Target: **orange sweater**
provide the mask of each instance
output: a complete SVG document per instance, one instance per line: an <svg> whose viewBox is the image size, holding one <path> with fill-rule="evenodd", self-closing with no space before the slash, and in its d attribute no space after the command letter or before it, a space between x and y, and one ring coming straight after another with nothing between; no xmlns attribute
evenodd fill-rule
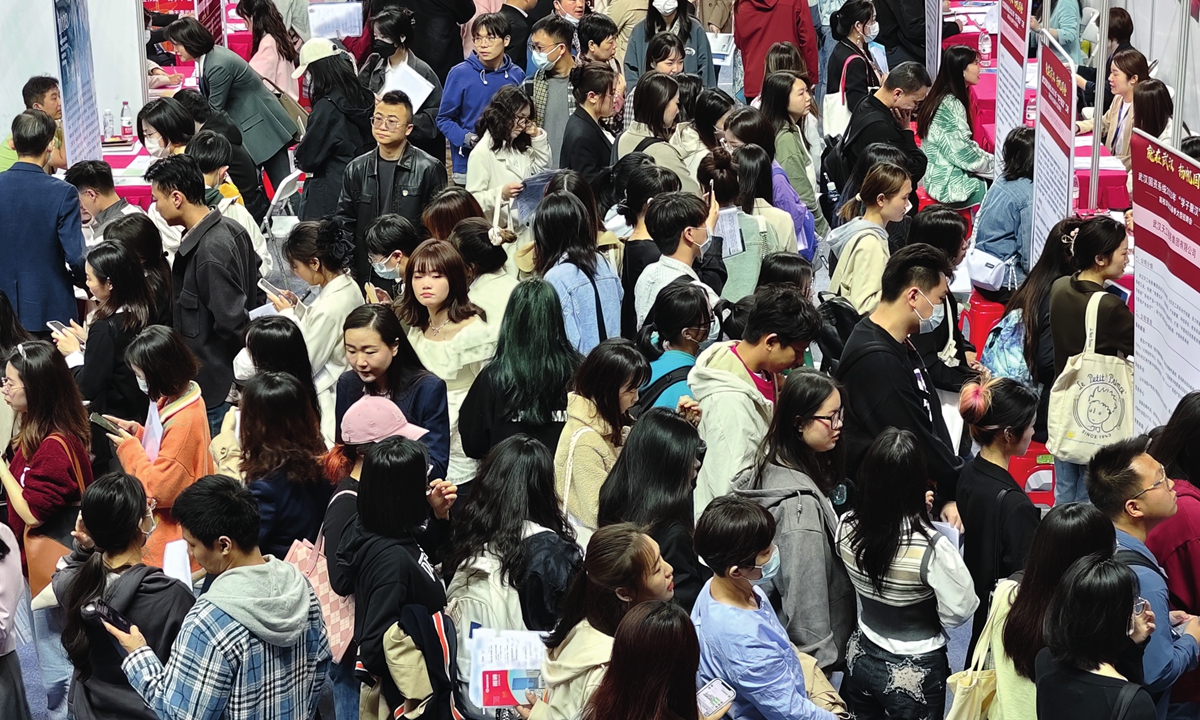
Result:
<svg viewBox="0 0 1200 720"><path fill-rule="evenodd" d="M116 450L123 469L140 480L145 487L147 496L157 500L155 515L157 526L146 545L144 559L146 564L161 567L165 543L183 538L181 528L171 512L176 497L199 478L214 472L214 465L208 450L210 435L205 406L198 385L193 381L186 392L172 403L160 398L156 403L163 425L163 434L155 461L150 461L141 443L145 427L138 425L136 436L121 443Z"/></svg>

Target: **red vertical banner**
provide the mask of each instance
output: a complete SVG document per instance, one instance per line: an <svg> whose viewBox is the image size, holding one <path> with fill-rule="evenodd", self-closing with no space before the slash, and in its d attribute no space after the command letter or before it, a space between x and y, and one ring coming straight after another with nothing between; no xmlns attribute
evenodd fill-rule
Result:
<svg viewBox="0 0 1200 720"><path fill-rule="evenodd" d="M196 18L212 35L217 44L226 45L223 17L224 4L221 0L196 0Z"/></svg>

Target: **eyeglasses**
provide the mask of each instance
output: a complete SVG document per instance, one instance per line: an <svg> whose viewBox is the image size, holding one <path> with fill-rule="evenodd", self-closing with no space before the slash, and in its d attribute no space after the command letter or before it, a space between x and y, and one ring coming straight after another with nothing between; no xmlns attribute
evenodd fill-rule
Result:
<svg viewBox="0 0 1200 720"><path fill-rule="evenodd" d="M1136 617L1142 615L1150 606L1149 601L1139 596L1135 601L1133 608L1133 613Z"/></svg>
<svg viewBox="0 0 1200 720"><path fill-rule="evenodd" d="M811 416L811 420L821 420L827 422L831 429L841 427L844 422L844 408L836 411L828 415L815 415Z"/></svg>
<svg viewBox="0 0 1200 720"><path fill-rule="evenodd" d="M513 122L513 127L525 127L529 125L532 121L530 116L515 116Z"/></svg>
<svg viewBox="0 0 1200 720"><path fill-rule="evenodd" d="M3 377L5 378L0 379L0 386L12 390L20 390L25 387L22 385L17 385L14 381L7 377Z"/></svg>
<svg viewBox="0 0 1200 720"><path fill-rule="evenodd" d="M474 36L473 41L476 46L485 46L497 41L502 40L502 37L496 36Z"/></svg>
<svg viewBox="0 0 1200 720"><path fill-rule="evenodd" d="M400 129L402 125L399 119L394 117L387 117L380 115L374 115L371 119L372 127L382 127L387 130L395 130Z"/></svg>
<svg viewBox="0 0 1200 720"><path fill-rule="evenodd" d="M1167 482L1168 478L1166 477L1165 468L1160 464L1158 475L1158 480L1149 487L1144 489L1140 492L1129 498L1129 500L1133 500L1154 489Z"/></svg>

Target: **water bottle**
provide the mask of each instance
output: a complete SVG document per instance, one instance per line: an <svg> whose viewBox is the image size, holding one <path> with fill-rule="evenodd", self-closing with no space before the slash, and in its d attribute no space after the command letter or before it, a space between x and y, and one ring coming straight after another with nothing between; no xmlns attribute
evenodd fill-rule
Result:
<svg viewBox="0 0 1200 720"><path fill-rule="evenodd" d="M1025 113L1025 122L1027 126L1032 127L1036 126L1037 114L1037 100L1035 96L1026 102Z"/></svg>
<svg viewBox="0 0 1200 720"><path fill-rule="evenodd" d="M114 118L111 110L106 109L103 114L103 136L105 140L113 137L115 132L114 125Z"/></svg>
<svg viewBox="0 0 1200 720"><path fill-rule="evenodd" d="M991 36L985 31L980 34L978 47L979 55L979 63L981 67L988 68L992 67L992 43Z"/></svg>
<svg viewBox="0 0 1200 720"><path fill-rule="evenodd" d="M134 137L133 125L133 121L128 101L124 101L121 113L121 137L126 140L130 140Z"/></svg>
<svg viewBox="0 0 1200 720"><path fill-rule="evenodd" d="M1072 208L1076 210L1080 210L1080 183L1078 174L1072 170Z"/></svg>

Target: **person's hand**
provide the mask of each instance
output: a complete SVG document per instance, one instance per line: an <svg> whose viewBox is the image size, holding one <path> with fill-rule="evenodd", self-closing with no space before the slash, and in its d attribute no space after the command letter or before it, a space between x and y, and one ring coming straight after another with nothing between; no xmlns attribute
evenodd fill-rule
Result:
<svg viewBox="0 0 1200 720"><path fill-rule="evenodd" d="M943 13L947 13L951 11L951 8L949 0L943 0L942 5L942 9Z"/></svg>
<svg viewBox="0 0 1200 720"><path fill-rule="evenodd" d="M964 30L965 26L965 21L961 18L956 18L955 23L956 21L960 34Z"/></svg>
<svg viewBox="0 0 1200 720"><path fill-rule="evenodd" d="M82 513L78 514L75 527L71 534L81 549L87 551L91 550L95 547L94 542L87 530L82 519Z"/></svg>
<svg viewBox="0 0 1200 720"><path fill-rule="evenodd" d="M1182 633L1189 635L1199 643L1200 643L1200 617L1192 617L1182 628Z"/></svg>
<svg viewBox="0 0 1200 720"><path fill-rule="evenodd" d="M702 415L702 411L699 403L693 398L689 396L681 396L677 404L676 413L683 417L687 421L694 426L698 426Z"/></svg>
<svg viewBox="0 0 1200 720"><path fill-rule="evenodd" d="M965 531L957 508L957 503L952 501L945 504L942 509L940 517L942 521L952 525L961 533Z"/></svg>
<svg viewBox="0 0 1200 720"><path fill-rule="evenodd" d="M389 304L393 302L388 292L378 288L374 288L376 303Z"/></svg>
<svg viewBox="0 0 1200 720"><path fill-rule="evenodd" d="M513 710L525 720L526 720L530 717L533 706L537 702L537 697L532 691L527 689L525 693L528 704L526 705L518 705Z"/></svg>
<svg viewBox="0 0 1200 720"><path fill-rule="evenodd" d="M131 653L147 645L146 640L136 625L131 626L129 633L123 632L107 622L102 620L104 627L118 642L127 653Z"/></svg>
<svg viewBox="0 0 1200 720"><path fill-rule="evenodd" d="M66 332L52 331L51 336L61 354L65 357L80 350L80 346L79 339L71 332Z"/></svg>
<svg viewBox="0 0 1200 720"><path fill-rule="evenodd" d="M283 291L280 296L271 293L267 293L267 298L279 313L286 309L294 307L297 302L296 296L290 291Z"/></svg>
<svg viewBox="0 0 1200 720"><path fill-rule="evenodd" d="M892 111L893 116L901 130L907 130L911 129L912 109L907 109L893 108Z"/></svg>
<svg viewBox="0 0 1200 720"><path fill-rule="evenodd" d="M457 498L457 486L443 479L438 479L430 483L427 499L436 517L442 520L448 519L450 510Z"/></svg>
<svg viewBox="0 0 1200 720"><path fill-rule="evenodd" d="M1182 625L1189 621L1193 616L1185 611L1174 610L1169 612L1169 622L1172 627Z"/></svg>
<svg viewBox="0 0 1200 720"><path fill-rule="evenodd" d="M526 127L526 134L535 139L541 137L544 132L542 128L531 122Z"/></svg>
<svg viewBox="0 0 1200 720"><path fill-rule="evenodd" d="M984 366L978 361L978 353L974 351L966 351L964 354L968 367L977 372L984 370Z"/></svg>
<svg viewBox="0 0 1200 720"><path fill-rule="evenodd" d="M709 191L709 212L705 222L706 228L710 237L714 234L720 208L715 197L715 191Z"/></svg>
<svg viewBox="0 0 1200 720"><path fill-rule="evenodd" d="M1086 89L1087 80L1080 75L1076 74L1075 77L1075 82L1076 86L1080 89Z"/></svg>
<svg viewBox="0 0 1200 720"><path fill-rule="evenodd" d="M934 498L934 494L932 490L930 490L925 492L925 500L926 508L927 512L932 512Z"/></svg>
<svg viewBox="0 0 1200 720"><path fill-rule="evenodd" d="M503 200L510 200L517 194L523 190L523 183L519 182L512 182L501 187L501 196Z"/></svg>
<svg viewBox="0 0 1200 720"><path fill-rule="evenodd" d="M136 423L107 415L102 416L118 427L118 434L107 433L107 437L117 446L129 439L136 439Z"/></svg>
<svg viewBox="0 0 1200 720"><path fill-rule="evenodd" d="M478 141L479 137L474 133L467 133L464 138L463 147L471 150L475 146Z"/></svg>
<svg viewBox="0 0 1200 720"><path fill-rule="evenodd" d="M1030 20L1030 24L1033 30L1040 31L1042 27L1036 16L1031 15Z"/></svg>
<svg viewBox="0 0 1200 720"><path fill-rule="evenodd" d="M703 720L719 720L725 716L731 708L732 702L728 703L711 715L703 716Z"/></svg>
<svg viewBox="0 0 1200 720"><path fill-rule="evenodd" d="M166 75L172 85L178 85L182 83L183 79L183 75L180 73L174 73Z"/></svg>
<svg viewBox="0 0 1200 720"><path fill-rule="evenodd" d="M1148 606L1141 615L1134 615L1133 620L1134 630L1130 637L1133 642L1140 645L1150 637L1156 628L1155 614Z"/></svg>
<svg viewBox="0 0 1200 720"><path fill-rule="evenodd" d="M75 320L70 320L70 331L78 338L81 343L86 343L87 337L88 335L87 328L78 324Z"/></svg>

